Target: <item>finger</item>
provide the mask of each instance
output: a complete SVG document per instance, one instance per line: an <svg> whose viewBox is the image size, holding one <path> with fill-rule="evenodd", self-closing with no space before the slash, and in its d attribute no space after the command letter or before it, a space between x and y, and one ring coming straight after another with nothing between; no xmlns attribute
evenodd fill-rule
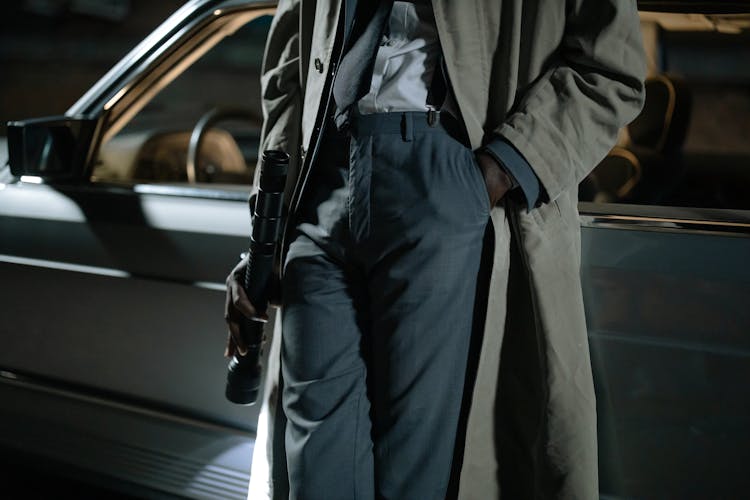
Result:
<svg viewBox="0 0 750 500"><path fill-rule="evenodd" d="M230 334L237 351L244 356L247 352L247 346L243 340L240 332L240 328L239 324L233 321L228 322Z"/></svg>
<svg viewBox="0 0 750 500"><path fill-rule="evenodd" d="M227 341L225 349L224 354L225 357L229 358L233 357L236 351L236 347L230 332L228 332L227 337Z"/></svg>
<svg viewBox="0 0 750 500"><path fill-rule="evenodd" d="M248 318L244 313L242 313L235 309L233 305L230 308L227 318L225 316L226 322L233 321L238 324L239 324L250 319L254 321L258 321L263 323L267 323L269 321L269 317L267 313L256 313L252 318Z"/></svg>
<svg viewBox="0 0 750 500"><path fill-rule="evenodd" d="M231 298L232 300L231 305L238 311L248 318L254 318L257 314L256 309L249 300L243 289L236 280L230 283Z"/></svg>
<svg viewBox="0 0 750 500"><path fill-rule="evenodd" d="M227 322L230 320L232 309L231 305L232 301L231 294L231 290L228 281L227 284L227 288L225 296L224 313L224 318Z"/></svg>

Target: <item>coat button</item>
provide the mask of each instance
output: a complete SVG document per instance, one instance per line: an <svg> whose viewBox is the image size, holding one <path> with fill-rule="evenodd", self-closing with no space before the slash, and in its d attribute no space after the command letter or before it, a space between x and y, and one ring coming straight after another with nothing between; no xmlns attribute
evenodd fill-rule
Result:
<svg viewBox="0 0 750 500"><path fill-rule="evenodd" d="M314 62L315 69L320 73L324 72L323 71L323 65L322 61L318 58L316 58Z"/></svg>

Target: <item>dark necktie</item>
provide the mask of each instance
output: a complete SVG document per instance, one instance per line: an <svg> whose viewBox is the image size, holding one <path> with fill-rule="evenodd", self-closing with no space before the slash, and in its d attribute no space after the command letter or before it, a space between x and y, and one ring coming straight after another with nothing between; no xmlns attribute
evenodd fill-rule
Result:
<svg viewBox="0 0 750 500"><path fill-rule="evenodd" d="M345 45L345 52L340 64L333 87L333 95L336 105L335 119L336 125L340 130L348 122L349 108L367 93L372 76L373 66L378 46L388 20L393 4L393 0L357 0L357 4L352 28ZM352 2L347 2L348 8Z"/></svg>

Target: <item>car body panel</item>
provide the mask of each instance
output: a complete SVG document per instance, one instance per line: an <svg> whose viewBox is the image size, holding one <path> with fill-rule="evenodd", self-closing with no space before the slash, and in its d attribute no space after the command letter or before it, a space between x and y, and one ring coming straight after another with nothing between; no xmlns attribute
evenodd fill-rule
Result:
<svg viewBox="0 0 750 500"><path fill-rule="evenodd" d="M16 413L26 407L31 414L8 421L12 436L0 436L0 443L95 472L192 498L245 498L258 408L233 405L223 397L227 360L220 355L227 331L221 314L224 300L223 278L247 245L250 227L246 190L225 191L163 186L122 187L57 186L17 183L5 186L0 203L0 234L10 236L0 238L0 275L5 286L0 287L0 334L4 347L0 352L2 398ZM183 471L167 482L143 470L148 463ZM104 411L103 421L97 420L94 440L77 426ZM14 386L21 380L33 389L30 397ZM215 477L208 484L184 471ZM46 421L43 429L31 430L37 417ZM59 411L49 415L39 408L46 403ZM124 465L137 459L147 464L138 469ZM71 442L76 443L77 454L63 454ZM111 424L118 419L129 422L124 430ZM117 456L112 461L97 461L94 456ZM54 388L62 382L67 389L61 395ZM64 409L71 405L77 409L74 418ZM35 405L22 403L29 397L35 398ZM23 437L31 431L36 440ZM51 434L47 429L66 429Z"/></svg>
<svg viewBox="0 0 750 500"><path fill-rule="evenodd" d="M220 313L223 307L223 279L247 243L249 214L243 193L238 201L136 193L128 190L78 189L22 184L7 185L0 208L0 233L14 236L0 241L0 260L4 277L15 286L3 288L2 304L14 313L0 316L0 331L9 332L19 329L27 334L9 343L0 355L0 365L80 383L91 382L91 373L98 373L97 383L114 391L135 394L164 404L231 420L238 426L253 430L247 410L224 401L221 377L204 377L205 373L219 375L225 364L218 347L223 342L226 328ZM59 300L73 291L81 293L77 301ZM64 357L54 355L64 344L68 348ZM35 311L44 303L44 314ZM178 387L171 384L174 380L183 381Z"/></svg>
<svg viewBox="0 0 750 500"><path fill-rule="evenodd" d="M750 270L750 225L681 227L675 218L647 227L584 215L582 233L582 276L597 397L599 421L601 492L617 498L728 498L750 486L750 479L741 471L750 456L750 401L743 396L750 376Z"/></svg>

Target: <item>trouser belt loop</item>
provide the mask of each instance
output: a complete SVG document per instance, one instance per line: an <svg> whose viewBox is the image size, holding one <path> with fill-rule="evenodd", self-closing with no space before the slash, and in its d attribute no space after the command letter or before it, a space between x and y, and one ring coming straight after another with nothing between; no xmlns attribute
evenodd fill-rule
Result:
<svg viewBox="0 0 750 500"><path fill-rule="evenodd" d="M413 118L412 113L402 113L401 124L402 137L404 142L411 142L413 139Z"/></svg>
<svg viewBox="0 0 750 500"><path fill-rule="evenodd" d="M440 118L439 111L430 108L427 114L427 121L429 126L434 128L434 127L438 125Z"/></svg>

